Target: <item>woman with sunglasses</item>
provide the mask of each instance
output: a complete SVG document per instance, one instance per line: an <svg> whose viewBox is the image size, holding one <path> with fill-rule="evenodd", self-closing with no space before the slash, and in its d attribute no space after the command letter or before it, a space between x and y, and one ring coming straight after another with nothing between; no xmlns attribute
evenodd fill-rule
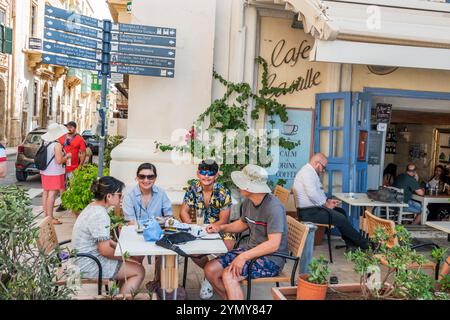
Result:
<svg viewBox="0 0 450 320"><path fill-rule="evenodd" d="M190 214L190 210L204 210L204 218L205 224L220 225L229 223L231 203L232 204L230 191L221 184L216 182L218 175L218 167L217 163L211 160L201 161L198 167L197 175L198 179L194 180L185 194L180 213L181 220L186 223L193 223ZM200 292L201 299L208 299L212 297L213 293L213 288L205 277ZM191 257L194 262L203 269L208 261L208 256L204 255L203 256ZM233 248L235 241L231 234L225 234L223 238L226 246L229 251Z"/></svg>
<svg viewBox="0 0 450 320"><path fill-rule="evenodd" d="M121 181L109 176L105 176L93 182L91 189L95 200L83 210L77 219L72 232L72 239L73 247L77 252L88 253L96 257L102 265L103 279L114 279L119 280L121 294L130 294L138 290L145 276L145 269L141 264L133 260L127 260L123 263L122 258L114 255L117 243L111 239L110 232L110 218L108 214L108 208L119 206L124 185ZM76 263L79 267L84 277L90 278L94 278L98 277L98 265L92 260L85 257L76 258Z"/></svg>
<svg viewBox="0 0 450 320"><path fill-rule="evenodd" d="M150 163L143 163L137 168L136 178L137 184L125 194L122 205L124 217L129 225L134 225L139 222L141 225L148 221L153 217L159 220L173 216L172 205L165 191L161 188L155 185L157 174L156 167ZM146 284L148 289L154 291L158 288L160 280L160 259L156 256L155 263L155 275L154 280Z"/></svg>

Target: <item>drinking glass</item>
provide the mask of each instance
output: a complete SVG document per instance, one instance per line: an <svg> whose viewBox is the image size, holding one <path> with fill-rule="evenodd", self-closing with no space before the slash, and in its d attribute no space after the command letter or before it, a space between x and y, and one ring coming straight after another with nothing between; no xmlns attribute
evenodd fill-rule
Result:
<svg viewBox="0 0 450 320"><path fill-rule="evenodd" d="M196 212L196 224L199 225L204 225L204 210L202 209L197 209Z"/></svg>

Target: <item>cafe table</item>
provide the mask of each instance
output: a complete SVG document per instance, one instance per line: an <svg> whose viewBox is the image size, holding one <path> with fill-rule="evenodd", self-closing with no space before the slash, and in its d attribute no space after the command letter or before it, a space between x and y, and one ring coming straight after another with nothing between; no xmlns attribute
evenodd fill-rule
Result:
<svg viewBox="0 0 450 320"><path fill-rule="evenodd" d="M450 196L448 195L430 195L420 196L416 194L412 194L412 199L417 201L421 203L422 205L421 220L421 224L424 225L426 224L428 211L427 206L431 203L450 204Z"/></svg>
<svg viewBox="0 0 450 320"><path fill-rule="evenodd" d="M121 231L115 252L115 256L122 256L122 253L127 253L131 256L146 256L153 255L162 257L161 270L161 289L163 289L163 298L165 301L166 292L170 293L174 292L173 296L175 300L177 296L178 280L178 255L173 251L157 245L153 242L149 242L145 241L142 233L136 233L136 226L124 226ZM179 248L189 255L204 254L219 254L226 253L227 249L219 234L209 234L201 239L188 242L184 244L180 244Z"/></svg>
<svg viewBox="0 0 450 320"><path fill-rule="evenodd" d="M427 224L426 225L438 230L442 231L448 234L448 239L450 242L450 221L429 221L425 223Z"/></svg>

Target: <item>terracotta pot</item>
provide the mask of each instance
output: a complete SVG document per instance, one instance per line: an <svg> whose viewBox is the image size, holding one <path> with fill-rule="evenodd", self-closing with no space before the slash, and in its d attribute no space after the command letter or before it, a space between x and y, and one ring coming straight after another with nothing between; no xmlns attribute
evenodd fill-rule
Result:
<svg viewBox="0 0 450 320"><path fill-rule="evenodd" d="M325 300L327 292L328 284L321 285L312 283L307 281L308 274L303 274L298 277L297 293L296 300Z"/></svg>

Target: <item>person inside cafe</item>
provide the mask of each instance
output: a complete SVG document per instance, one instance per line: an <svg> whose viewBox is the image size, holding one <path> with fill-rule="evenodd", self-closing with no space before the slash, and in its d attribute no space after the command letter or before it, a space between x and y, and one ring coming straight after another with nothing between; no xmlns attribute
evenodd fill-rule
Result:
<svg viewBox="0 0 450 320"><path fill-rule="evenodd" d="M392 186L394 182L396 176L397 170L397 165L396 165L393 163L389 163L386 167L383 173L383 186Z"/></svg>
<svg viewBox="0 0 450 320"><path fill-rule="evenodd" d="M142 264L132 258L128 259L123 262L121 256L115 256L115 251L117 243L111 239L110 226L111 222L108 213L109 207L119 207L124 183L110 176L105 176L93 182L91 187L91 191L94 196L94 201L85 208L80 214L76 220L72 233L72 239L73 249L81 253L89 253L95 257L100 261L102 268L102 277L108 279L114 279L119 281L120 293L125 294L130 294L137 291L140 287L145 275L145 270ZM94 278L98 277L98 267L95 261L85 257L80 257L75 260L85 278Z"/></svg>
<svg viewBox="0 0 450 320"><path fill-rule="evenodd" d="M204 160L198 165L197 176L198 179L194 180L190 185L184 196L183 203L181 207L180 216L183 223L193 223L190 212L199 210L203 211L203 215L204 223L215 226L223 225L229 222L231 207L232 203L230 191L224 186L217 182L219 174L219 166L214 160ZM205 299L210 299L213 295L213 288L206 278L202 282L200 293L200 298ZM191 257L194 262L203 269L209 260L206 254L201 256ZM228 250L232 249L235 243L234 235L228 234L223 235L224 242Z"/></svg>
<svg viewBox="0 0 450 320"><path fill-rule="evenodd" d="M325 172L328 161L326 157L321 153L317 153L311 157L310 162L304 165L296 175L293 185L294 191L297 197L297 214L300 221L305 221L322 224L328 224L330 223L338 229L342 236L342 238L345 242L348 250L352 250L358 247L362 249L368 249L369 244L368 240L364 239L356 229L351 224L344 209L338 207L341 201L333 199L328 199L323 189L319 176Z"/></svg>
<svg viewBox="0 0 450 320"><path fill-rule="evenodd" d="M251 278L273 277L278 275L283 269L285 262L284 258L273 256L266 256L275 253L288 254L287 241L287 221L285 209L282 203L272 194L267 182L267 173L265 169L256 165L249 164L241 171L236 171L231 173L232 182L240 189L240 193L245 199L242 204L242 215L240 219L228 224L209 224L206 229L208 233L225 232L240 233L246 230L250 231L249 239L247 243L207 263L204 269L206 277L213 286L215 291L224 299L233 300L243 300L243 292L239 282L245 279L250 271ZM258 258L249 272L248 268L250 261L254 258Z"/></svg>
<svg viewBox="0 0 450 320"><path fill-rule="evenodd" d="M142 225L152 217L162 222L168 218L173 216L172 204L164 189L155 185L157 174L156 167L150 163L143 163L137 168L136 177L137 185L133 186L125 195L122 204L123 216L130 226L139 223ZM160 286L160 271L161 261L160 257L155 257L155 275L153 280L147 283L146 287L150 290L155 291ZM144 259L141 256L141 261Z"/></svg>
<svg viewBox="0 0 450 320"><path fill-rule="evenodd" d="M437 165L434 171L434 175L432 176L427 184L428 189L437 191L437 194L450 194L450 190L449 185L450 185L449 178L446 173L446 169L441 165ZM427 218L428 221L435 221L448 220L450 213L450 205L443 203L430 203L427 207L429 211Z"/></svg>
<svg viewBox="0 0 450 320"><path fill-rule="evenodd" d="M416 214L415 218L411 224L420 224L421 220L421 215L422 207L420 203L412 200L412 195L416 194L423 197L425 193L424 189L420 187L419 182L419 178L416 166L413 162L407 165L406 172L401 174L396 177L394 182L393 187L400 189L403 189L404 195L404 203L408 203L408 207L403 209L404 212L411 212Z"/></svg>

